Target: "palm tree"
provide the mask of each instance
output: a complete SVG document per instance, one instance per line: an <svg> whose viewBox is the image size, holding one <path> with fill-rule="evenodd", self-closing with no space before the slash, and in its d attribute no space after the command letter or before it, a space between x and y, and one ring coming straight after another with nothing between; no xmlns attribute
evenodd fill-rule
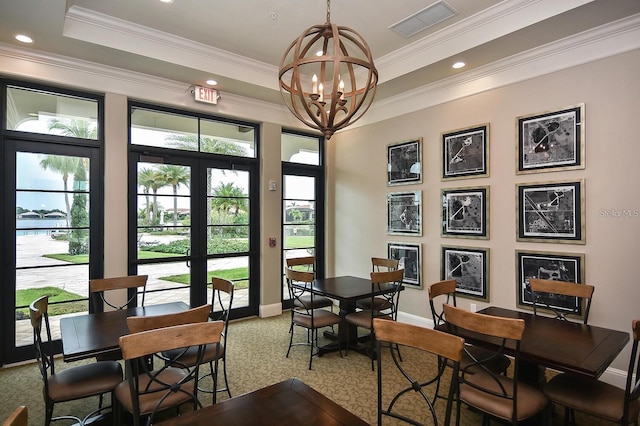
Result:
<svg viewBox="0 0 640 426"><path fill-rule="evenodd" d="M97 128L95 123L92 123L86 120L80 120L72 119L68 124L56 119L54 119L49 121L49 130L60 130L62 135L88 139L97 139Z"/></svg>
<svg viewBox="0 0 640 426"><path fill-rule="evenodd" d="M78 163L79 158L77 157L62 156L56 155L48 155L41 160L40 161L40 165L43 170L49 169L62 174L64 197L65 197L66 219L67 229L70 225L70 207L68 195L68 179L70 174L75 173Z"/></svg>
<svg viewBox="0 0 640 426"><path fill-rule="evenodd" d="M178 209L177 211L178 189L181 185L189 186L190 180L190 169L184 166L174 165L161 165L158 170L162 177L163 181L172 186L174 197L174 206L173 225L177 227Z"/></svg>
<svg viewBox="0 0 640 426"><path fill-rule="evenodd" d="M147 168L142 168L138 174L138 184L143 187L146 199L147 224L152 225L158 217L159 211L157 201L157 193L160 188L168 184L164 180L164 176L157 169ZM153 202L149 203L149 190L153 191Z"/></svg>
<svg viewBox="0 0 640 426"><path fill-rule="evenodd" d="M237 216L241 209L246 209L246 195L242 189L235 186L233 182L231 182L226 184L220 183L217 187L213 189L212 194L215 198L211 199L211 204L218 212L229 212L233 207L234 211L234 215Z"/></svg>

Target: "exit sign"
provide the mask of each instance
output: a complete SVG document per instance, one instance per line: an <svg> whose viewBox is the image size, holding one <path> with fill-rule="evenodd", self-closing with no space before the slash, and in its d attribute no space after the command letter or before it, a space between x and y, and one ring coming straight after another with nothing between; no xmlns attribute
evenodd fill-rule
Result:
<svg viewBox="0 0 640 426"><path fill-rule="evenodd" d="M195 101L213 104L217 104L218 96L217 90L200 86L196 86L194 90Z"/></svg>

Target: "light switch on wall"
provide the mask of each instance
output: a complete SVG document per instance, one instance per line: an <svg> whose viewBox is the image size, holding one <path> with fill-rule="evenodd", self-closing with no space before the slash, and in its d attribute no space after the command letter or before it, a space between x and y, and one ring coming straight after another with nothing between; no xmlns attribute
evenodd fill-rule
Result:
<svg viewBox="0 0 640 426"><path fill-rule="evenodd" d="M270 181L269 182L269 190L272 191L276 191L277 189L277 182L272 180Z"/></svg>

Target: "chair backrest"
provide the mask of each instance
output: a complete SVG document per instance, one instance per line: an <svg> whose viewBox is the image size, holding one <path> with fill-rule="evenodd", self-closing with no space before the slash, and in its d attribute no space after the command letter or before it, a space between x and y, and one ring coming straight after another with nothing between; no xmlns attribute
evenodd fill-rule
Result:
<svg viewBox="0 0 640 426"><path fill-rule="evenodd" d="M143 316L127 317L127 323L129 333L137 333L150 330L174 326L208 321L211 310L211 305L203 305L198 307L175 313L169 314L149 316Z"/></svg>
<svg viewBox="0 0 640 426"><path fill-rule="evenodd" d="M525 327L524 320L492 316L468 311L446 304L443 307L446 323L453 334L464 335L465 331L492 338L494 346L481 357L474 356L468 352L468 346L464 349L470 361L467 365L460 369L459 380L459 386L468 386L486 394L488 398L497 397L497 403L511 404L512 422L518 419L517 409L518 393L518 380L506 381L504 376L488 368L488 364L497 357L505 355L505 350L508 346L516 351L512 352L514 369L513 377L518 378L520 355L520 343ZM485 374L481 374L482 380L474 380L473 375L479 374L480 369Z"/></svg>
<svg viewBox="0 0 640 426"><path fill-rule="evenodd" d="M393 320L396 320L398 309L398 301L404 275L404 269L400 269L396 270L379 272L371 272L370 277L372 285L371 302L371 306L376 306L374 301L375 297L385 299L389 306L391 306L391 312L383 311L376 312L372 308L372 317L379 316L390 315ZM394 285L394 291L378 295L374 294L380 289L383 284Z"/></svg>
<svg viewBox="0 0 640 426"><path fill-rule="evenodd" d="M622 420L619 424L627 425L631 419L629 417L629 407L631 402L640 398L640 354L638 351L638 346L640 339L640 320L632 320L632 332L633 342L629 364L625 390L625 396L623 416Z"/></svg>
<svg viewBox="0 0 640 426"><path fill-rule="evenodd" d="M371 259L372 265L372 272L379 272L396 270L398 269L399 261L396 259L392 259L372 257Z"/></svg>
<svg viewBox="0 0 640 426"><path fill-rule="evenodd" d="M567 314L582 316L583 323L587 325L594 288L591 285L566 282L554 280L530 278L529 284L532 295L534 313L536 316L539 307L552 311L557 319L567 320Z"/></svg>
<svg viewBox="0 0 640 426"><path fill-rule="evenodd" d="M28 426L28 410L26 406L18 406L12 413L8 418L4 421L3 426Z"/></svg>
<svg viewBox="0 0 640 426"><path fill-rule="evenodd" d="M216 345L220 342L222 329L224 325L222 321L199 322L153 329L121 336L119 341L121 350L125 361L128 386L131 397L132 414L136 420L142 414L149 414L148 424L152 424L155 414L168 408L191 402L194 409L203 408L197 396L198 389L197 380L206 345ZM174 354L163 367L153 370L144 361L154 354L168 351ZM180 363L180 359L190 347L198 347L196 363L191 367ZM141 401L145 402L141 412ZM182 368L174 367L176 364Z"/></svg>
<svg viewBox="0 0 640 426"><path fill-rule="evenodd" d="M98 312L103 310L103 303L113 308L118 310L126 308L137 298L138 294L142 295L140 306L144 306L146 287L148 275L136 275L134 276L128 276L97 279L93 279L89 281L89 289L90 293L98 298L94 297L94 309ZM111 303L104 293L113 290L119 290L126 289L128 293L126 302L119 304Z"/></svg>
<svg viewBox="0 0 640 426"><path fill-rule="evenodd" d="M424 400L433 420L433 424L439 424L434 406L436 396L430 397L422 388L440 380L445 370L443 363L439 363L439 368L434 370L430 377L420 377L420 381L411 377L413 373L406 370L400 362L397 352L393 350L394 344L404 345L413 348L444 358L451 360L453 369L447 402L444 425L449 425L451 417L451 408L457 388L457 379L464 346L464 339L454 335L418 326L376 318L373 321L374 332L377 339L377 353L381 354L382 342L388 342L392 359L395 366L409 382L409 387L396 395L398 398L409 390L417 391ZM378 424L382 424L382 414L397 418L402 414L392 410L396 400L391 398L392 403L384 410L382 406L383 368L382 356L378 356Z"/></svg>
<svg viewBox="0 0 640 426"><path fill-rule="evenodd" d="M36 359L43 383L44 389L44 395L49 395L48 386L48 381L49 377L55 374L54 354L52 350L48 350L51 346L51 332L48 315L48 302L49 295L38 298L32 302L29 307L31 324L33 329L34 346L36 354Z"/></svg>
<svg viewBox="0 0 640 426"><path fill-rule="evenodd" d="M313 272L315 271L315 263L316 259L315 256L305 256L307 257L286 258L286 264L287 268L298 270L308 271Z"/></svg>
<svg viewBox="0 0 640 426"><path fill-rule="evenodd" d="M311 306L315 306L313 304L314 292L309 291L314 279L314 272L309 272L296 270L289 267L285 270L287 285L289 290L290 298L295 304L297 300L298 306L307 308L307 304L301 299L303 295L310 295L311 299ZM293 286L294 282L303 283L306 287L306 289ZM311 310L307 310L307 314L311 314Z"/></svg>
<svg viewBox="0 0 640 426"><path fill-rule="evenodd" d="M227 338L229 320L233 302L235 285L232 281L225 279L216 277L212 277L212 284L213 290L210 317L214 321L219 320L224 322L223 339Z"/></svg>
<svg viewBox="0 0 640 426"><path fill-rule="evenodd" d="M445 321L442 308L445 303L453 306L457 306L456 297L456 280L447 280L434 283L428 287L428 294L429 302L432 314L432 318L434 323L434 327L444 324ZM439 302L439 307L435 305Z"/></svg>

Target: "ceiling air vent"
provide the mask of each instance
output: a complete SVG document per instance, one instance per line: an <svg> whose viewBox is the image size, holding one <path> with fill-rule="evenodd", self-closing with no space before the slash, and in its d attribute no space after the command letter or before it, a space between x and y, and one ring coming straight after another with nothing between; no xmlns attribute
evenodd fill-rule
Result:
<svg viewBox="0 0 640 426"><path fill-rule="evenodd" d="M430 27L451 17L457 15L456 11L444 1L439 1L435 3L391 26L389 28L395 31L404 37L408 38Z"/></svg>

